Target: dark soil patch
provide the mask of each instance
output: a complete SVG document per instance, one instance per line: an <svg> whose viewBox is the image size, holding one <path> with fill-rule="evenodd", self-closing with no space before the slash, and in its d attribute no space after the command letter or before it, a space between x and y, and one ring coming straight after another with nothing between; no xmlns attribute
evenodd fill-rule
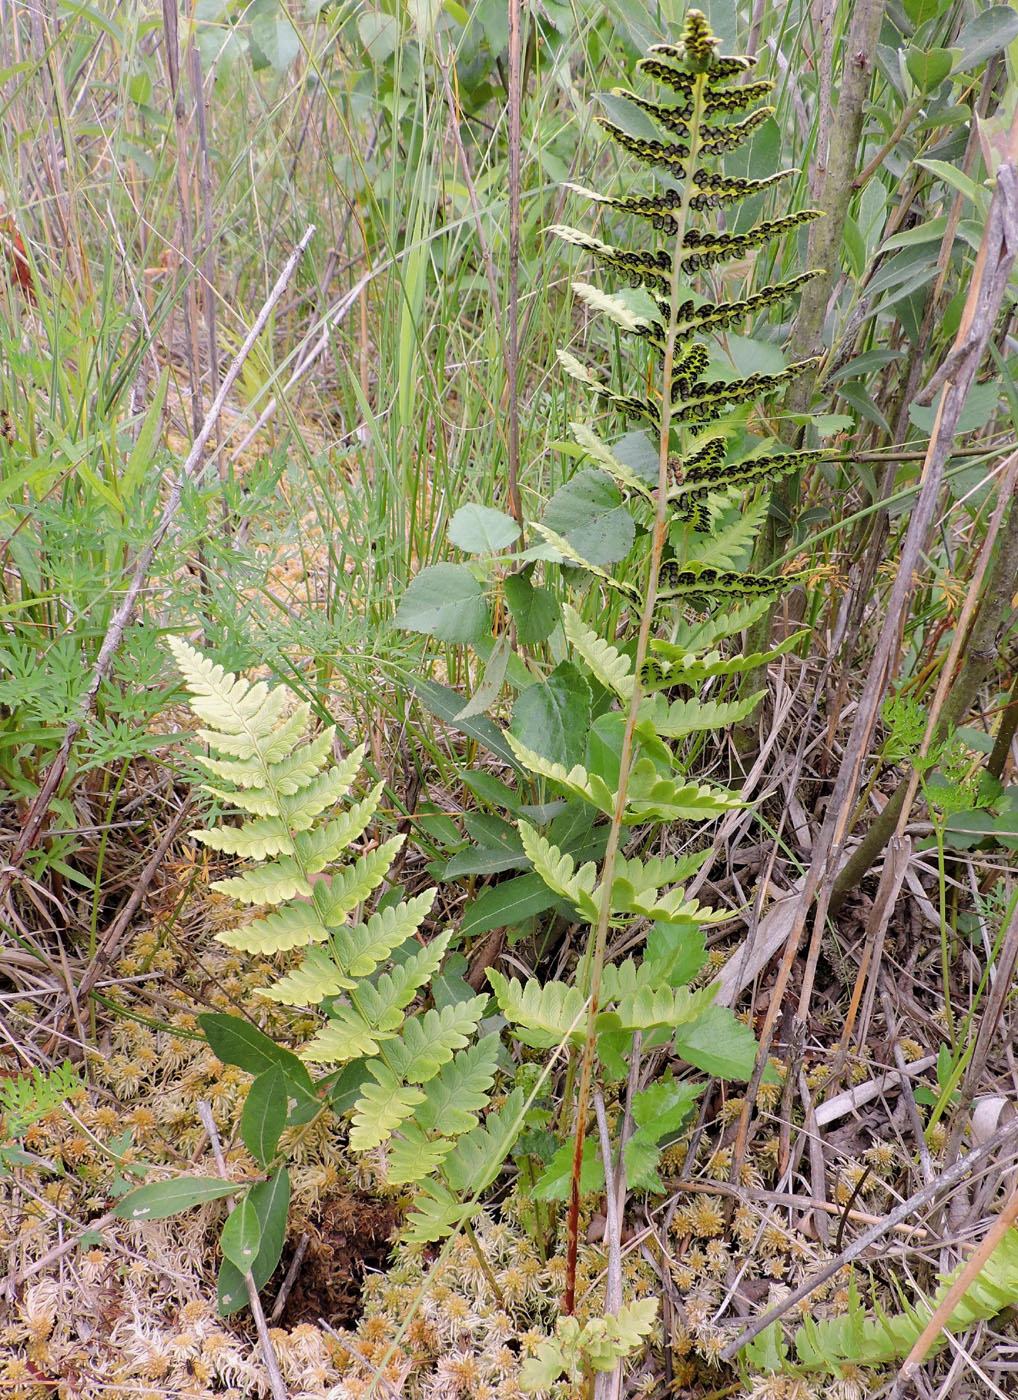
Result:
<svg viewBox="0 0 1018 1400"><path fill-rule="evenodd" d="M397 1204L364 1194L349 1192L326 1202L317 1221L309 1220L303 1228L309 1242L297 1276L278 1324L289 1327L305 1322L317 1323L320 1318L336 1328L352 1326L362 1313L361 1292L365 1273L386 1267L391 1247L389 1243L403 1215ZM284 1278L298 1244L295 1239L284 1251L281 1273Z"/></svg>

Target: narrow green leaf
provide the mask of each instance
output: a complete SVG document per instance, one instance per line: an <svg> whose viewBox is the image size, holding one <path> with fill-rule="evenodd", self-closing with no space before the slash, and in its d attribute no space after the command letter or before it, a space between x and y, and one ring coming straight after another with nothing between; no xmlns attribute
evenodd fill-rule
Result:
<svg viewBox="0 0 1018 1400"><path fill-rule="evenodd" d="M462 721L456 720L463 707L463 697L449 687L428 679L422 678L415 681L413 689L416 696L425 709L436 718L475 740L518 773L522 770L520 763L505 740L502 730L490 719L484 716L476 716Z"/></svg>
<svg viewBox="0 0 1018 1400"><path fill-rule="evenodd" d="M163 1219L182 1212L196 1205L232 1194L239 1188L237 1183L217 1178L189 1176L176 1178L143 1186L123 1197L114 1208L114 1214L123 1219L134 1221Z"/></svg>
<svg viewBox="0 0 1018 1400"><path fill-rule="evenodd" d="M503 633L496 640L486 663L481 681L476 687L470 699L456 715L456 720L461 721L482 714L493 707L497 702L502 689L511 652L508 635Z"/></svg>
<svg viewBox="0 0 1018 1400"><path fill-rule="evenodd" d="M250 1200L249 1195L245 1194L228 1217L223 1227L220 1243L223 1254L243 1273L250 1270L257 1256L261 1241L261 1224L254 1206Z"/></svg>
<svg viewBox="0 0 1018 1400"><path fill-rule="evenodd" d="M265 1167L274 1156L287 1115L287 1096L284 1076L277 1065L273 1065L256 1078L248 1091L241 1117L241 1135L247 1149L258 1162Z"/></svg>
<svg viewBox="0 0 1018 1400"><path fill-rule="evenodd" d="M460 929L460 937L464 939L497 928L514 929L526 920L558 904L557 898L547 887L539 875L530 873L504 881L486 890L464 908Z"/></svg>
<svg viewBox="0 0 1018 1400"><path fill-rule="evenodd" d="M286 1236L290 1190L289 1175L282 1167L267 1181L256 1184L248 1193L248 1199L256 1211L261 1229L261 1244L256 1258L250 1269L256 1288L261 1290L272 1276L279 1262ZM223 1257L218 1278L218 1309L221 1316L229 1315L247 1304L248 1298L244 1275L230 1259Z"/></svg>
<svg viewBox="0 0 1018 1400"><path fill-rule="evenodd" d="M491 630L490 610L482 586L467 566L443 563L426 567L412 580L397 609L394 620L396 626L433 636L442 641L457 643L475 642Z"/></svg>

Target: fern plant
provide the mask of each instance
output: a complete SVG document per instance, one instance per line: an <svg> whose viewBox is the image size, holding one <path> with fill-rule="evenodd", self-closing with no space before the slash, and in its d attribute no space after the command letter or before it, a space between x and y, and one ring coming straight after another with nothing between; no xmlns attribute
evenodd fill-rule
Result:
<svg viewBox="0 0 1018 1400"><path fill-rule="evenodd" d="M964 1267L963 1263L944 1277L931 1299L914 1305L905 1302L902 1313L889 1314L875 1302L871 1313L862 1302L854 1276L849 1285L848 1308L846 1314L817 1321L807 1316L795 1335L795 1361L790 1357L779 1323L773 1323L743 1350L742 1357L760 1371L809 1372L827 1372L835 1376L858 1367L878 1367L907 1356ZM948 1319L944 1334L935 1340L930 1351L940 1350L951 1335L962 1334L979 1321L991 1318L1018 1304L1018 1230L1007 1231Z"/></svg>
<svg viewBox="0 0 1018 1400"><path fill-rule="evenodd" d="M744 260L817 215L812 209L720 230L711 226L710 211L758 198L794 172L769 170L759 178L727 176L714 159L736 150L770 117L771 109L757 105L772 85L744 80L753 59L718 55L719 42L700 11L688 11L678 43L657 45L639 66L672 94L666 103L617 90L602 128L625 153L659 172L656 190L616 196L571 186L600 207L606 224L631 215L663 236L660 248L630 247L560 224L551 232L591 256L621 291L574 282L576 296L630 351L619 360L626 383L617 383L563 349L561 364L611 415L640 425L617 436L603 425L574 423L571 453L587 462L549 501L530 549L519 550L516 522L488 507L466 506L453 517L449 539L473 558L422 570L400 604L397 622L447 641L472 643L485 658L484 677L458 719L464 723L495 702L505 681L519 689L506 742L516 771L538 780L538 790L592 811L603 841L582 859L538 819L516 809L518 880L537 879L558 909L590 928L586 948L573 982L520 982L489 972L501 1010L519 1038L530 1045L572 1044L580 1061L574 1135L552 1160L536 1191L570 1198L566 1310L573 1306L580 1186L595 1190L604 1179L587 1138L592 1077L622 1078L637 1048L665 1050L708 1073L747 1077L754 1057L753 1036L704 992L686 987L704 963L702 928L720 917L687 898L682 884L705 859L622 855L623 831L650 852L656 826L709 822L742 802L738 794L696 781L696 758L711 736L750 713L761 696L732 697L731 684L798 643L801 633L767 654L733 655L726 644L759 617L788 578L761 577L745 568L766 507L744 496L822 455L784 450L773 435L760 435L753 406L817 362L813 360L735 374L719 347L729 333L793 295L814 273L807 271L728 300L715 294L725 263ZM653 1188L661 1144L676 1133L701 1087L687 1078L666 1076L632 1101L636 1131L624 1148L629 1184ZM546 643L556 664L535 682L536 659L513 658L504 627L489 635L505 604L525 653ZM617 966L607 964L609 935L632 947L650 922L644 955ZM539 562L570 591L571 601L532 580ZM750 340L761 362L776 351Z"/></svg>
<svg viewBox="0 0 1018 1400"><path fill-rule="evenodd" d="M500 1143L522 1116L518 1094L486 1117L499 1051L498 1036L477 1034L489 997L477 994L419 1009L450 944L451 930L424 941L419 932L434 903L435 888L407 900L390 891L367 913L404 838L395 836L348 858L376 814L383 784L343 807L363 762L363 747L334 762L334 726L310 735L310 708L281 687L237 678L178 638L169 642L202 725L196 735L209 751L194 756L208 775L207 791L237 815L191 833L201 844L245 862L239 874L213 881L212 888L257 912L215 936L233 948L262 957L302 950L301 961L258 995L275 1002L324 1012L318 1032L296 1052L280 1046L245 1019L217 1013L199 1018L211 1046L221 1059L255 1074L240 1122L245 1145L271 1177L245 1192L226 1182L176 1180L143 1187L123 1201L118 1212L131 1219L152 1218L231 1191L242 1198L223 1227L220 1302L223 1312L244 1304L244 1274L261 1287L277 1264L290 1187L279 1146L283 1127L300 1127L328 1109L349 1116L349 1147L361 1153L382 1149L389 1184L422 1188L422 1208L409 1223L413 1236L434 1240L468 1220L475 1191L493 1178L509 1148ZM308 1066L327 1071L314 1080Z"/></svg>

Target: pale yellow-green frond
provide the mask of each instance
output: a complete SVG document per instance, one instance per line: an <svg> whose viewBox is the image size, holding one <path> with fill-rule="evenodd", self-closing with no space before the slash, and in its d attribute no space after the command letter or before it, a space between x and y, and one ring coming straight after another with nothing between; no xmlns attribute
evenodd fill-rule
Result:
<svg viewBox="0 0 1018 1400"><path fill-rule="evenodd" d="M519 820L517 825L525 853L544 882L553 892L570 901L584 920L596 921L598 910L592 894L596 880L596 866L592 861L577 870L571 856L552 844L525 821Z"/></svg>
<svg viewBox="0 0 1018 1400"><path fill-rule="evenodd" d="M612 812L613 795L603 780L578 764L568 770L562 765L545 758L519 741L511 732L507 732L505 737L518 760L532 772L555 782L574 795L583 799L608 815Z"/></svg>
<svg viewBox="0 0 1018 1400"><path fill-rule="evenodd" d="M383 881L405 838L396 835L329 877L321 879L314 885L314 899L323 921L330 929L341 925L349 912L366 900Z"/></svg>
<svg viewBox="0 0 1018 1400"><path fill-rule="evenodd" d="M496 970L489 968L487 974L500 1008L512 1026L514 1034L526 1044L539 1048L550 1048L570 1041L577 1044L582 1042L585 999L579 988L555 981L544 985L530 979L524 987L516 978L508 980Z"/></svg>
<svg viewBox="0 0 1018 1400"><path fill-rule="evenodd" d="M403 1123L400 1134L391 1139L386 1154L386 1179L390 1185L407 1185L421 1182L437 1170L454 1146L454 1139L445 1137L430 1139L413 1123Z"/></svg>
<svg viewBox="0 0 1018 1400"><path fill-rule="evenodd" d="M294 840L279 817L267 817L248 820L238 827L218 826L209 830L195 829L188 833L193 839L219 852L256 860L276 855L294 854Z"/></svg>
<svg viewBox="0 0 1018 1400"><path fill-rule="evenodd" d="M327 947L319 945L310 947L305 954L299 967L288 973L267 988L259 989L258 995L275 1002L293 1006L311 1006L319 1004L324 999L356 986L356 979L343 974Z"/></svg>
<svg viewBox="0 0 1018 1400"><path fill-rule="evenodd" d="M433 1078L442 1066L452 1060L454 1051L464 1048L476 1028L489 999L485 994L466 1001L444 1006L407 1019L402 1029L398 1043L390 1046L386 1055L387 1062L394 1073L410 1083L422 1084Z"/></svg>
<svg viewBox="0 0 1018 1400"><path fill-rule="evenodd" d="M239 876L216 880L210 887L241 903L264 905L278 905L297 896L309 897L312 888L297 860L291 856L283 856L246 871Z"/></svg>
<svg viewBox="0 0 1018 1400"><path fill-rule="evenodd" d="M270 914L256 918L247 923L230 928L216 934L216 939L240 951L266 955L324 941L328 936L329 931L312 902L298 901Z"/></svg>
<svg viewBox="0 0 1018 1400"><path fill-rule="evenodd" d="M361 1152L368 1151L386 1141L424 1099L424 1094L419 1088L401 1083L383 1064L375 1062L372 1067L374 1078L367 1081L355 1106L349 1140L352 1149Z"/></svg>
<svg viewBox="0 0 1018 1400"><path fill-rule="evenodd" d="M363 833L374 815L385 784L379 782L363 800L350 806L336 817L309 831L302 831L296 837L296 853L306 872L313 875L338 860Z"/></svg>
<svg viewBox="0 0 1018 1400"><path fill-rule="evenodd" d="M629 659L585 624L575 609L567 603L563 605L563 627L567 639L599 682L623 700L628 700L632 697L633 683L631 663Z"/></svg>
<svg viewBox="0 0 1018 1400"><path fill-rule="evenodd" d="M448 1138L469 1131L476 1125L478 1114L488 1103L500 1053L500 1041L498 1035L490 1034L458 1052L424 1088L426 1098L416 1111L415 1120L428 1132L440 1132Z"/></svg>

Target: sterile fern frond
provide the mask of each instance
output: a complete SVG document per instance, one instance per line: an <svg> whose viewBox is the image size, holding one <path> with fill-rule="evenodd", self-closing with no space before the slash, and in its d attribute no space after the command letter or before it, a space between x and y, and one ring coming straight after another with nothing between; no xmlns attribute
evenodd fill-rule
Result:
<svg viewBox="0 0 1018 1400"><path fill-rule="evenodd" d="M270 1001L328 1008L319 1029L298 1052L302 1061L356 1073L350 1144L354 1150L367 1151L389 1142L389 1179L395 1184L415 1184L441 1169L457 1135L472 1130L489 1100L498 1040L471 1044L489 999L485 994L408 1016L409 1005L426 992L450 944L451 930L425 941L419 933L436 897L433 889L361 915L386 880L404 838L396 835L356 854L352 850L376 815L384 785L340 811L360 768L364 747L334 763L332 726L308 738L309 708L293 704L286 691L234 677L184 643L171 642L200 717L211 727L201 733L225 758L198 757L213 780L205 785L228 805L250 815L237 827L222 825L194 834L213 850L248 858L240 873L215 880L213 888L238 902L263 906L267 911L216 936L231 947L263 955L302 949L302 961L260 994Z"/></svg>
<svg viewBox="0 0 1018 1400"><path fill-rule="evenodd" d="M618 651L614 646L585 624L579 615L569 604L565 604L562 611L564 632L568 641L584 661L592 674L605 688L623 700L631 699L633 689L632 666L630 659Z"/></svg>
<svg viewBox="0 0 1018 1400"><path fill-rule="evenodd" d="M415 1112L415 1120L426 1132L439 1131L448 1136L458 1135L471 1130L476 1124L478 1115L488 1102L500 1054L500 1043L498 1035L488 1035L456 1054L424 1088L425 1100Z"/></svg>
<svg viewBox="0 0 1018 1400"><path fill-rule="evenodd" d="M522 820L517 823L524 850L534 868L548 887L562 898L572 903L581 917L589 921L597 918L597 905L592 897L597 873L595 864L590 861L577 870L572 858L539 834L529 823Z"/></svg>
<svg viewBox="0 0 1018 1400"><path fill-rule="evenodd" d="M712 702L695 699L668 701L659 693L647 696L641 701L638 716L639 732L675 740L693 733L714 732L736 723L751 713L761 698L763 692L757 692L741 699L729 702Z"/></svg>
<svg viewBox="0 0 1018 1400"><path fill-rule="evenodd" d="M571 1039L582 1041L582 1023L586 1001L579 989L557 982L543 985L532 979L524 985L514 978L510 980L490 967L487 974L502 1012L513 1026L515 1035L526 1044L542 1049L557 1046Z"/></svg>

